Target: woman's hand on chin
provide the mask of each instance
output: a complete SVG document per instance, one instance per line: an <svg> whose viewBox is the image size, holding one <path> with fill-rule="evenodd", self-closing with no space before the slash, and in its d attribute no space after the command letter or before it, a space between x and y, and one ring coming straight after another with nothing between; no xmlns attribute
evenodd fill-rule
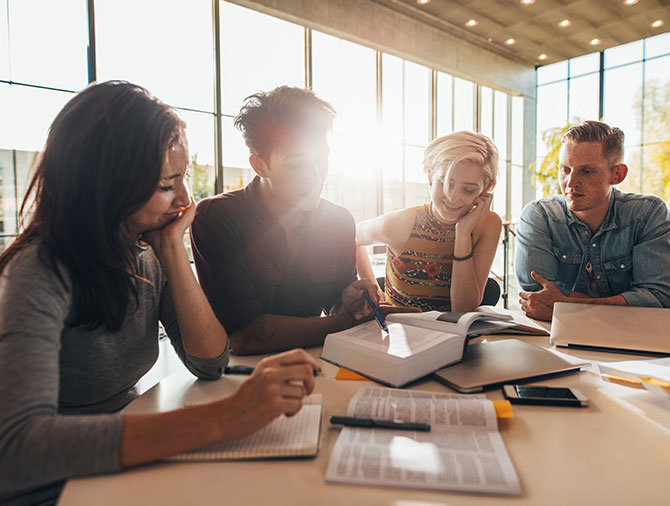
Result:
<svg viewBox="0 0 670 506"><path fill-rule="evenodd" d="M471 209L469 213L462 217L457 221L456 228L458 232L462 232L470 234L475 228L490 212L493 195L487 192L483 192L480 196L475 199L473 208Z"/></svg>
<svg viewBox="0 0 670 506"><path fill-rule="evenodd" d="M167 248L178 246L183 246L183 237L186 231L193 221L195 214L195 202L191 196L189 205L182 209L178 217L161 228L146 232L141 235L140 241L148 244L152 247L159 258L165 253Z"/></svg>

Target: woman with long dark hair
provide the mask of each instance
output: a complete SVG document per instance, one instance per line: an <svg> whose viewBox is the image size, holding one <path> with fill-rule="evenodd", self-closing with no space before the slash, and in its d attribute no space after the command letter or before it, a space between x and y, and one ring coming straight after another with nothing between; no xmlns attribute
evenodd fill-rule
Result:
<svg viewBox="0 0 670 506"><path fill-rule="evenodd" d="M55 118L21 209L24 230L0 258L0 503L37 504L55 502L65 479L80 475L113 471L195 448L217 440L238 438L253 433L279 415L297 413L306 394L312 391L316 361L300 349L265 359L235 394L219 401L160 414L126 415L117 412L135 397L134 384L152 367L158 356L158 321L163 324L179 357L192 373L201 379L219 379L230 352L227 334L213 313L192 272L182 238L193 218L195 207L186 186L188 152L183 123L172 109L153 97L143 88L124 82L109 82L91 86L74 97Z"/></svg>

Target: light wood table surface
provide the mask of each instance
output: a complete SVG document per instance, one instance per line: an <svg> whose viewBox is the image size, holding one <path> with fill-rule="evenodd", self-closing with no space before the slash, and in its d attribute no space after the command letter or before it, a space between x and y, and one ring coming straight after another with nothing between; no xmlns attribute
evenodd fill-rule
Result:
<svg viewBox="0 0 670 506"><path fill-rule="evenodd" d="M588 408L514 405L514 418L499 420L499 428L522 484L523 495L514 498L485 495L436 492L407 489L325 484L324 475L339 429L329 426L330 415L345 413L347 404L358 388L379 384L368 381L339 381L334 379L338 367L322 361L324 374L317 378L315 393L323 393L323 411L320 449L316 458L310 459L193 463L158 463L128 470L117 474L69 480L59 502L60 506L123 505L208 505L221 504L243 506L268 505L322 505L345 506L366 505L411 506L507 504L564 505L670 505L670 400L650 392L608 382L592 371L541 381L542 385L578 387L590 400ZM230 376L215 382L198 381L184 369L163 380L126 408L127 413L161 412L227 395L235 390L244 377ZM589 361L618 361L642 357L581 351L570 351L560 348L561 352ZM451 391L433 380L420 380L410 388L434 391ZM260 357L233 357L233 364L254 364ZM528 342L549 346L548 337L523 337ZM485 393L490 399L503 399L501 391L497 389ZM321 348L308 350L318 358Z"/></svg>

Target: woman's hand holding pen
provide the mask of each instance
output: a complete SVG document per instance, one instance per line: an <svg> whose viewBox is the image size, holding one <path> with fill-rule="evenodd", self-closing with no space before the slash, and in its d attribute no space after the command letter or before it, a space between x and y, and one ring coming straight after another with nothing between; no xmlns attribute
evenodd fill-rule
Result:
<svg viewBox="0 0 670 506"><path fill-rule="evenodd" d="M220 418L222 439L235 439L247 436L264 427L280 415L293 416L301 409L304 397L314 390L314 376L321 370L318 361L301 349L296 349L266 358L259 362L250 378L243 383L235 394L215 404L220 405L221 414Z"/></svg>

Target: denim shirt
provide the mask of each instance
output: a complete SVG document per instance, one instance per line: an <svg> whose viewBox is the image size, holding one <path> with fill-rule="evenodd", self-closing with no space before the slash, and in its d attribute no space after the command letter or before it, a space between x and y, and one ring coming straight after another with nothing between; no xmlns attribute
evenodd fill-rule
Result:
<svg viewBox="0 0 670 506"><path fill-rule="evenodd" d="M594 233L569 210L562 195L531 202L523 210L517 232L516 273L521 289L528 291L538 291L542 287L529 276L532 270L554 283L563 294L568 295L572 292L589 293L589 274L586 266L590 263L592 280L601 298L621 295L629 306L670 307L670 213L663 200L654 196L626 193L613 189L608 212L599 229Z"/></svg>

